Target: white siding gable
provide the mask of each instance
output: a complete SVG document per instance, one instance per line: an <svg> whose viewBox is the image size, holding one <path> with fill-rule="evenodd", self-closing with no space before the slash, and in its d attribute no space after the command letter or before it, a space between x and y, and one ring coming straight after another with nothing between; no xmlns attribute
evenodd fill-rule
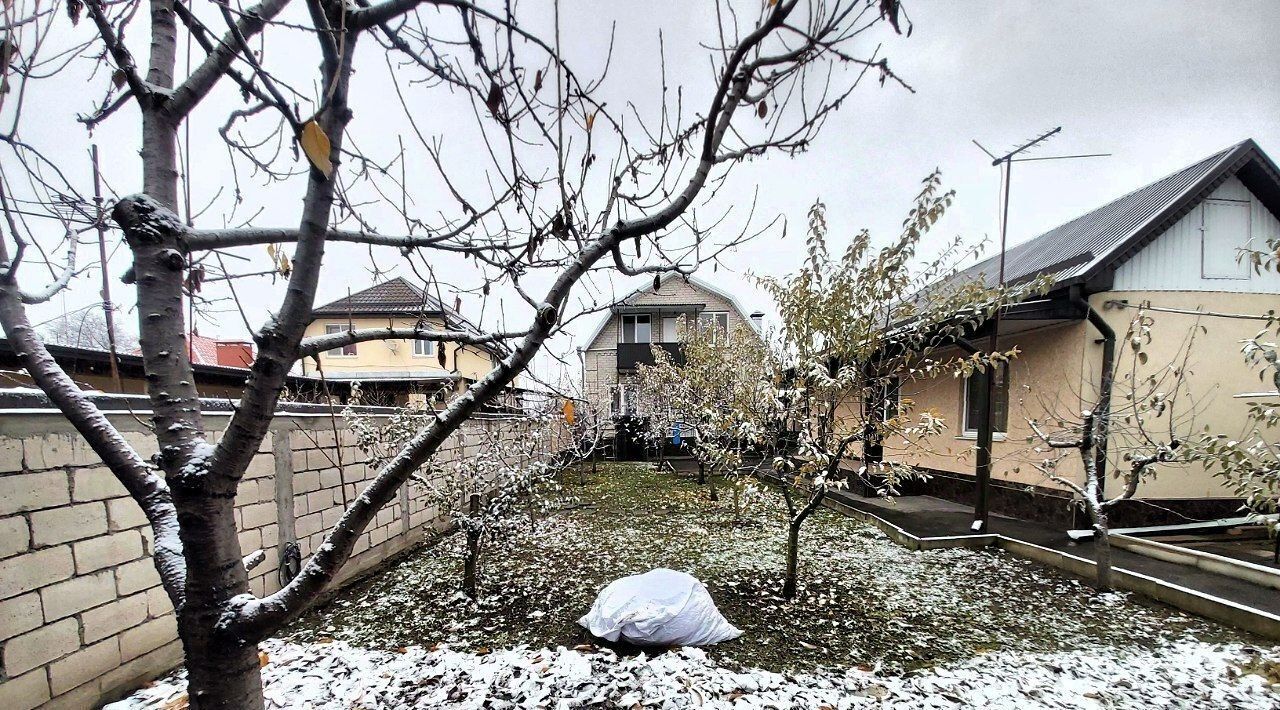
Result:
<svg viewBox="0 0 1280 710"><path fill-rule="evenodd" d="M1280 238L1280 222L1237 177L1232 176L1199 205L1116 270L1113 288L1119 291L1207 291L1249 293L1280 293L1280 275L1276 271L1256 273L1251 268L1236 263L1237 248L1264 249L1269 239Z"/></svg>

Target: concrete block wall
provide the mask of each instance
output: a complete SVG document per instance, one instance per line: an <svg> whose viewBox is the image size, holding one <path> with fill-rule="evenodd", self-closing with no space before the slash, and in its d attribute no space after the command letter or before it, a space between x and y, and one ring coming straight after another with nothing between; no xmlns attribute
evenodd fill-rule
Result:
<svg viewBox="0 0 1280 710"><path fill-rule="evenodd" d="M0 710L40 708L88 708L120 696L182 662L173 608L162 588L151 557L152 536L145 517L121 485L58 413L0 410ZM259 596L278 590L282 546L296 539L304 560L374 473L339 420L337 433L327 415L279 415L241 483L236 503L236 520L244 553L262 548L267 559L250 572L250 591ZM448 522L417 486L407 485L396 502L381 511L363 535L338 581L343 582L416 544ZM522 427L518 419L472 421L441 449L442 460L468 455L483 428L499 427L504 436L517 436ZM144 458L155 453L154 439L131 414L110 416ZM206 415L210 431L220 429L226 416Z"/></svg>

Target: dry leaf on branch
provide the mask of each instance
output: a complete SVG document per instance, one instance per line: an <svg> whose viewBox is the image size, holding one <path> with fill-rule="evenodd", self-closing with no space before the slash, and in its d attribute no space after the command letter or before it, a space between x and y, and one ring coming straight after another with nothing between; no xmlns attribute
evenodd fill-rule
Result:
<svg viewBox="0 0 1280 710"><path fill-rule="evenodd" d="M331 176L332 170L332 164L330 160L331 143L329 137L315 120L310 120L304 125L299 138L303 150L312 165L327 178Z"/></svg>

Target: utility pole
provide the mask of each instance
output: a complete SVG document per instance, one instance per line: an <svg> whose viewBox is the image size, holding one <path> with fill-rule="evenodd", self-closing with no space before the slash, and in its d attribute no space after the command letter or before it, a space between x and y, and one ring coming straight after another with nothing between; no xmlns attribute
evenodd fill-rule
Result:
<svg viewBox="0 0 1280 710"><path fill-rule="evenodd" d="M975 462L976 489L974 519L970 529L974 532L984 532L988 529L989 515L989 493L993 457L992 448L994 438L996 383L997 377L1008 377L998 366L992 366L986 371L978 403L983 416L979 424ZM998 258L998 289L1006 285L1005 270L1012 162L1100 157L1111 154L1087 154L1039 157L1017 157L1023 153L1042 144L1062 130L1060 125L1028 141L1001 156L996 156L975 140L974 144L993 160L991 165L1002 169L1002 181L999 232L1000 247ZM998 351L1001 310L997 308L989 323L988 354Z"/></svg>
<svg viewBox="0 0 1280 710"><path fill-rule="evenodd" d="M102 194L97 144L92 144L91 149L91 158L93 173L95 216L95 226L97 230L100 262L102 306L109 348L110 370L113 384L117 393L123 393L122 383L119 371L114 323L113 306L110 295L110 282L106 244Z"/></svg>

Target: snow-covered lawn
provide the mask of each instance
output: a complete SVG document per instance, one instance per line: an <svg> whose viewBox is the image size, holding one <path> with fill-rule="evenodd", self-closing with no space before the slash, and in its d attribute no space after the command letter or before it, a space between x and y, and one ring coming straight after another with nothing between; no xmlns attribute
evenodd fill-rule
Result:
<svg viewBox="0 0 1280 710"><path fill-rule="evenodd" d="M829 511L821 511L802 529L801 592L792 604L779 599L784 561L785 513L778 493L768 490L745 524L735 524L730 502L709 503L707 487L635 464L603 465L599 478L583 488L567 483L581 504L543 521L514 539L486 550L482 572L482 600L474 606L457 593L461 583L460 540L456 537L416 554L316 611L284 636L297 642L335 639L374 649L445 643L458 651L498 649L523 644L535 648L591 642L576 623L605 584L618 577L660 567L684 570L704 581L724 615L746 634L739 640L708 649L713 660L773 670L858 667L899 672L998 650L1049 652L1099 644L1146 648L1165 640L1190 637L1217 642L1243 640L1236 631L1122 594L1099 594L1074 579L999 551L957 549L915 552L893 543L874 527Z"/></svg>
<svg viewBox="0 0 1280 710"><path fill-rule="evenodd" d="M1277 707L1277 695L1262 676L1241 671L1259 658L1254 650L1188 641L1173 642L1151 651L1091 650L1042 654L999 652L902 676L883 676L856 669L788 674L759 670L730 669L711 660L703 650L686 648L654 656L619 656L608 649L504 650L484 655L415 646L396 651L363 650L342 642L299 644L272 640L263 646L271 661L263 669L267 707L356 709L445 708L491 709L562 708L776 708L780 709L907 708L1162 708L1264 710ZM182 707L184 695L180 678L170 678L106 710L137 710Z"/></svg>
<svg viewBox="0 0 1280 710"><path fill-rule="evenodd" d="M1100 594L1070 578L998 551L953 550L913 552L894 544L872 527L824 510L804 527L800 596L789 604L780 599L784 520L777 494L768 493L744 524L735 523L730 503L709 504L706 487L637 465L614 465L584 487L568 484L578 503L486 550L479 604L457 595L461 579L458 540L451 539L416 552L385 572L350 588L264 647L271 660L263 671L272 707L356 708L693 707L775 708L912 707L1279 707L1280 649L1246 634L1124 594ZM745 632L740 639L714 647L636 656L634 649L597 649L575 623L607 581L658 566L686 570L704 581L725 616ZM160 707L181 689L171 679L133 697L128 707Z"/></svg>

